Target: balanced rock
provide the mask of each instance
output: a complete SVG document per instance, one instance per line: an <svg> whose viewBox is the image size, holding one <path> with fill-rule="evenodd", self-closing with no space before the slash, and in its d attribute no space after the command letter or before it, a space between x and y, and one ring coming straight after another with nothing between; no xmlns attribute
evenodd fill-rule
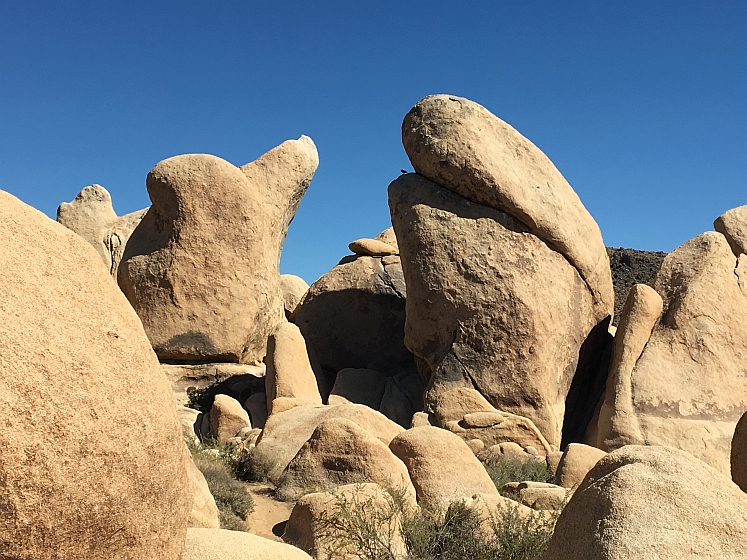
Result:
<svg viewBox="0 0 747 560"><path fill-rule="evenodd" d="M228 395L219 394L215 396L213 404L210 410L209 421L211 435L224 445L232 438L236 436L242 429L247 427L251 430L251 423L248 414L242 407L240 403Z"/></svg>
<svg viewBox="0 0 747 560"><path fill-rule="evenodd" d="M307 136L287 141L250 163L239 168L215 156L198 154L176 156L160 162L149 174L146 182L152 205L128 242L118 275L119 285L140 317L154 349L162 360L250 362L264 357L267 337L284 316L284 301L280 290L279 257L288 227L318 165L317 149Z"/></svg>
<svg viewBox="0 0 747 560"><path fill-rule="evenodd" d="M323 369L333 374L345 368L367 368L390 374L414 367L412 355L404 346L405 302L406 292L401 263L396 257L383 257L360 256L347 258L313 283L292 317L292 321L299 326L304 337L313 349ZM396 259L396 262L383 262L388 258Z"/></svg>
<svg viewBox="0 0 747 560"><path fill-rule="evenodd" d="M280 488L284 495L297 498L308 492L307 488L327 489L331 487L347 484L367 482L380 483L386 486L399 489L415 504L415 493L406 467L389 449L382 441L352 421L344 418L332 418L321 423L317 426L312 435L287 466L283 474Z"/></svg>
<svg viewBox="0 0 747 560"><path fill-rule="evenodd" d="M486 470L467 445L460 437L440 428L424 426L408 430L395 437L389 445L391 451L405 463L416 492L419 504L444 510L455 500L471 498L476 493L499 494Z"/></svg>
<svg viewBox="0 0 747 560"><path fill-rule="evenodd" d="M114 211L110 194L104 187L96 184L83 188L71 203L61 203L57 211L57 221L82 237L96 249L112 275L116 278L118 267L123 255L126 244L132 232L140 222L148 209L141 210L118 217Z"/></svg>
<svg viewBox="0 0 747 560"><path fill-rule="evenodd" d="M626 446L602 458L590 472L565 507L558 520L551 540L542 560L647 560L732 559L743 558L747 539L747 496L724 475L683 451L665 447Z"/></svg>
<svg viewBox="0 0 747 560"><path fill-rule="evenodd" d="M629 296L617 333L606 393L597 425L597 447L610 451L626 444L666 445L681 448L726 474L730 469L730 447L736 424L747 407L747 378L743 374L747 357L747 287L747 256L735 257L725 237L718 232L706 232L692 239L666 256L653 286L661 300L649 290L642 288Z"/></svg>
<svg viewBox="0 0 747 560"><path fill-rule="evenodd" d="M562 487L570 489L579 485L583 480L586 475L606 453L599 449L587 445L575 443L570 443L562 455L555 473L555 479L557 484Z"/></svg>
<svg viewBox="0 0 747 560"><path fill-rule="evenodd" d="M732 480L744 491L747 492L747 411L741 418L736 427L732 441L730 457L731 473Z"/></svg>
<svg viewBox="0 0 747 560"><path fill-rule="evenodd" d="M357 255L366 256L376 256L381 257L389 255L396 255L398 251L395 247L384 242L376 239L363 238L354 241L349 244L349 249Z"/></svg>
<svg viewBox="0 0 747 560"><path fill-rule="evenodd" d="M310 556L295 546L270 540L247 532L218 529L196 528L189 528L187 534L183 560L313 560Z"/></svg>
<svg viewBox="0 0 747 560"><path fill-rule="evenodd" d="M722 233L727 240L735 256L747 253L747 204L739 207L729 210L717 218L714 222L714 227L716 231Z"/></svg>
<svg viewBox="0 0 747 560"><path fill-rule="evenodd" d="M329 492L314 493L308 494L299 499L292 511L283 536L284 541L290 543L314 556L318 560L338 559L351 560L359 560L361 554L339 523L339 518L352 519L353 526L357 526L363 521L377 528L379 535L365 535L379 542L387 542L395 558L404 558L406 554L405 542L400 529L402 516L391 496L379 485L373 483L342 485Z"/></svg>
<svg viewBox="0 0 747 560"><path fill-rule="evenodd" d="M269 477L276 480L313 433L317 426L326 420L337 418L348 419L387 445L403 429L380 413L366 406L357 404L343 404L334 406L299 405L280 413L274 413L268 418L263 431L253 451L253 460L270 467Z"/></svg>
<svg viewBox="0 0 747 560"><path fill-rule="evenodd" d="M280 274L280 287L284 303L286 318L290 318L292 314L310 287L303 279L297 276L289 274Z"/></svg>
<svg viewBox="0 0 747 560"><path fill-rule="evenodd" d="M580 385L594 386L598 354L592 351L584 362L579 359L582 344L596 349L607 332L606 320L613 307L601 304L570 260L533 234L527 226L501 210L477 204L416 174L402 175L389 186L389 203L394 227L397 234L408 293L405 340L429 386L425 396L426 409L433 410L436 391L460 387L477 389L494 408L530 419L552 446L560 447L567 399L574 377L590 377ZM593 395L593 400L577 399L569 415L592 408L599 395ZM606 263L604 246L599 258Z"/></svg>
<svg viewBox="0 0 747 560"><path fill-rule="evenodd" d="M0 527L0 550L5 558L80 558L150 560L180 560L192 496L181 429L171 392L136 314L113 282L100 256L79 236L6 193L0 191L0 306L3 318L0 328L0 446L2 457L0 488L3 515Z"/></svg>
<svg viewBox="0 0 747 560"><path fill-rule="evenodd" d="M346 368L338 372L328 401L330 405L349 403L363 404L375 410L379 410L387 383L387 378L375 370Z"/></svg>
<svg viewBox="0 0 747 560"><path fill-rule="evenodd" d="M298 327L293 324L282 320L269 337L267 351L267 371L265 379L265 384L268 414L273 414L276 399L292 399L295 404L323 404L315 374L310 362L305 341Z"/></svg>

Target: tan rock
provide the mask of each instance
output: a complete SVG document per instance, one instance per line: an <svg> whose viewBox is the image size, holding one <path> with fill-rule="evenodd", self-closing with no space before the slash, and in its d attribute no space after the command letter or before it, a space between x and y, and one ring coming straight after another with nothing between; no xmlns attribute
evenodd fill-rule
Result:
<svg viewBox="0 0 747 560"><path fill-rule="evenodd" d="M736 257L747 252L747 205L743 205L729 210L717 218L714 222L714 227L716 231L724 235L732 250Z"/></svg>
<svg viewBox="0 0 747 560"><path fill-rule="evenodd" d="M263 428L266 422L268 416L266 394L264 393L255 393L248 398L244 404L244 408L249 414L252 426L258 428Z"/></svg>
<svg viewBox="0 0 747 560"><path fill-rule="evenodd" d="M531 419L552 447L560 447L564 419L596 404L575 397L568 412L565 407L573 378L579 377L581 385L593 385L597 369L602 337L607 337L607 306L598 306L583 279L566 258L530 232L525 225L505 213L472 202L416 174L401 175L389 188L390 211L397 235L408 291L405 342L416 358L419 370L430 384L424 398L426 410L435 409L438 391L445 388L475 387L495 409ZM590 348L580 361L580 349L584 343ZM608 261L602 246L602 261Z"/></svg>
<svg viewBox="0 0 747 560"><path fill-rule="evenodd" d="M298 404L323 404L315 375L310 363L304 338L296 325L284 321L279 324L270 336L268 342L267 371L265 382L268 414L274 414L273 401L278 398L294 399Z"/></svg>
<svg viewBox="0 0 747 560"><path fill-rule="evenodd" d="M485 463L492 464L496 464L506 460L514 462L523 463L530 460L539 460L539 458L530 454L520 445L514 442L502 442L504 443L494 444L486 448L480 457Z"/></svg>
<svg viewBox="0 0 747 560"><path fill-rule="evenodd" d="M360 369L346 368L338 372L328 401L330 405L350 403L364 404L375 410L379 410L388 379L377 371L368 369Z"/></svg>
<svg viewBox="0 0 747 560"><path fill-rule="evenodd" d="M188 457L187 461L189 476L192 489L192 508L189 516L188 527L199 527L216 529L220 528L220 523L219 512L214 498L211 493L205 478L192 459Z"/></svg>
<svg viewBox="0 0 747 560"><path fill-rule="evenodd" d="M300 405L281 413L272 414L268 419L254 452L255 460L266 465L271 465L270 478L278 479L282 472L311 436L318 425L324 421L334 418L344 418L352 421L387 445L403 429L380 413L363 405L353 404L344 404L335 406Z"/></svg>
<svg viewBox="0 0 747 560"><path fill-rule="evenodd" d="M747 496L724 475L683 451L668 447L626 446L603 457L590 472L564 509L557 522L554 533L542 560L633 560L736 559L744 556L744 544L747 540Z"/></svg>
<svg viewBox="0 0 747 560"><path fill-rule="evenodd" d="M251 429L251 423L248 415L239 402L232 398L226 395L218 394L215 398L209 414L210 430L211 436L216 438L222 444L226 444L229 440L237 435L243 428L248 427Z"/></svg>
<svg viewBox="0 0 747 560"><path fill-rule="evenodd" d="M284 302L286 318L290 317L310 287L303 279L297 276L289 274L280 274L280 288Z"/></svg>
<svg viewBox="0 0 747 560"><path fill-rule="evenodd" d="M120 286L140 317L156 352L162 360L250 362L264 357L267 336L283 318L284 302L280 291L279 256L289 223L318 165L317 149L308 137L287 141L240 169L215 156L199 154L177 156L162 161L149 173L146 183L153 204L127 244L118 275Z"/></svg>
<svg viewBox="0 0 747 560"><path fill-rule="evenodd" d="M732 442L730 455L731 475L732 479L743 491L747 492L747 411L741 418L736 427Z"/></svg>
<svg viewBox="0 0 747 560"><path fill-rule="evenodd" d="M413 428L425 426L430 426L432 425L429 418L428 414L424 412L416 412L412 418L410 427Z"/></svg>
<svg viewBox="0 0 747 560"><path fill-rule="evenodd" d="M477 456L485 449L485 445L483 441L479 439L472 439L464 441L473 453Z"/></svg>
<svg viewBox="0 0 747 560"><path fill-rule="evenodd" d="M380 241L389 245L395 248L398 255L399 251L398 244L395 232L393 227L389 227L374 238L375 240Z"/></svg>
<svg viewBox="0 0 747 560"><path fill-rule="evenodd" d="M629 336L621 324L616 338L621 340L628 357L618 361L614 358L611 364L622 363L634 366L627 382L622 366L616 383L608 385L615 393L611 399L608 391L604 404L614 403L614 408L599 413L600 448L610 450L631 440L639 440L647 445L669 445L683 449L724 473L728 473L731 440L738 420L747 407L747 378L744 374L747 361L747 332L743 327L747 322L747 287L740 285L740 279L747 278L747 263L735 257L724 236L716 232L707 232L692 239L665 257L653 287L662 296L664 311L644 347L642 342L657 312L656 302L631 313L639 326L630 328L634 334ZM613 425L609 418L623 418Z"/></svg>
<svg viewBox="0 0 747 560"><path fill-rule="evenodd" d="M562 510L566 502L569 491L565 488L553 484L531 481L525 481L521 482L510 482L504 485L501 491L501 495L508 498L516 501L535 510Z"/></svg>
<svg viewBox="0 0 747 560"><path fill-rule="evenodd" d="M402 369L413 369L413 357L404 344L405 303L406 289L401 264L384 265L382 258L362 256L355 258L345 259L313 284L292 317L292 321L299 326L304 337L316 354L322 367L327 371L337 372L345 368L362 368L373 369L391 375Z"/></svg>
<svg viewBox="0 0 747 560"><path fill-rule="evenodd" d="M417 173L449 189L473 202L505 212L527 226L530 232L561 253L576 269L593 294L598 318L612 313L614 297L609 261L599 228L574 191L550 160L534 145L513 128L480 105L467 99L446 95L431 95L418 102L405 117L402 127L403 146Z"/></svg>
<svg viewBox="0 0 747 560"><path fill-rule="evenodd" d="M390 487L399 489L415 503L415 492L404 463L391 452L386 444L350 420L343 418L332 418L319 424L312 435L286 467L281 480L280 490L284 495L298 499L312 489L318 491L346 484L367 482L378 483Z"/></svg>
<svg viewBox="0 0 747 560"><path fill-rule="evenodd" d="M318 560L337 558L348 560L356 560L360 558L359 553L350 542L343 531L332 521L345 511L347 516L360 521L369 520L380 532L378 541L391 542L391 550L395 558L403 558L406 554L405 542L400 531L401 515L391 497L381 486L372 483L341 486L331 492L306 494L296 503L286 526L283 540L296 546L312 555Z"/></svg>
<svg viewBox="0 0 747 560"><path fill-rule="evenodd" d="M573 443L568 445L561 458L555 471L556 483L560 486L566 488L574 488L580 484L586 475L606 453L599 449L583 444Z"/></svg>
<svg viewBox="0 0 747 560"><path fill-rule="evenodd" d="M445 430L434 427L418 427L405 431L393 439L389 446L393 453L405 463L417 494L418 503L445 510L452 501L459 499L467 499L476 493L499 494L484 467L461 438Z"/></svg>
<svg viewBox="0 0 747 560"><path fill-rule="evenodd" d="M382 241L367 238L363 238L354 241L349 244L349 249L357 255L379 257L397 254L397 248Z"/></svg>
<svg viewBox="0 0 747 560"><path fill-rule="evenodd" d="M80 558L148 560L178 560L181 556L191 499L182 432L171 392L135 313L109 276L100 256L84 239L8 194L0 191L0 307L3 319L0 323L0 448L0 491L3 513L0 525L0 550L5 558Z"/></svg>
<svg viewBox="0 0 747 560"><path fill-rule="evenodd" d="M189 438L197 444L199 432L199 426L196 425L199 417L201 413L197 410L192 409L184 406L177 406L177 411L182 428L184 436Z"/></svg>
<svg viewBox="0 0 747 560"><path fill-rule="evenodd" d="M190 528L187 532L186 542L183 560L312 560L310 556L298 548L287 544L274 541L246 532L218 529Z"/></svg>
<svg viewBox="0 0 747 560"><path fill-rule="evenodd" d="M499 494L482 494L478 493L465 502L468 507L476 511L482 520L481 524L481 528L484 535L489 538L494 538L495 534L493 527L494 522L500 524L500 522L510 509L516 512L522 519L533 518L539 519L542 514L514 500L505 497Z"/></svg>

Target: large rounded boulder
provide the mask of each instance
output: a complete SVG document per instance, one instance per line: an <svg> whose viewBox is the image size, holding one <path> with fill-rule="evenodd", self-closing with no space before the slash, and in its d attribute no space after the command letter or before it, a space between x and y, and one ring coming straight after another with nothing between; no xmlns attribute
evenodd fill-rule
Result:
<svg viewBox="0 0 747 560"><path fill-rule="evenodd" d="M0 304L3 320L0 324L0 469L0 552L4 558L28 559L77 558L148 560L180 560L192 501L182 432L171 391L136 314L111 279L101 257L85 240L4 192L0 192Z"/></svg>

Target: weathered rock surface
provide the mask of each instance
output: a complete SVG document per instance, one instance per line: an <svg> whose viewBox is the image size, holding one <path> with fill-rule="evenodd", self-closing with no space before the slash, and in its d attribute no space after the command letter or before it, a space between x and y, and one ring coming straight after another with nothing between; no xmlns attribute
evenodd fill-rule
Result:
<svg viewBox="0 0 747 560"><path fill-rule="evenodd" d="M305 341L298 327L294 324L284 321L279 323L269 338L267 348L267 371L265 379L267 409L270 416L274 411L274 401L279 398L292 399L298 404L322 404L322 400L318 386L316 377L311 365Z"/></svg>
<svg viewBox="0 0 747 560"><path fill-rule="evenodd" d="M457 436L440 428L425 426L411 429L401 433L392 440L389 446L393 453L403 461L408 471L417 495L418 503L445 510L452 501L459 499L469 499L476 493L491 494L499 493L483 466L463 440Z"/></svg>
<svg viewBox="0 0 747 560"><path fill-rule="evenodd" d="M261 436L254 451L256 461L271 466L270 478L277 479L293 458L312 435L317 426L324 421L334 418L344 418L350 420L387 445L403 429L380 413L363 405L353 404L344 404L333 406L300 405L281 413L275 413L268 418Z"/></svg>
<svg viewBox="0 0 747 560"><path fill-rule="evenodd" d="M747 411L741 418L736 427L732 442L730 455L731 475L733 481L745 492L747 492Z"/></svg>
<svg viewBox="0 0 747 560"><path fill-rule="evenodd" d="M634 560L735 559L744 557L744 545L747 540L747 496L724 475L681 450L663 447L627 446L611 453L597 463L561 513L543 560Z"/></svg>
<svg viewBox="0 0 747 560"><path fill-rule="evenodd" d="M637 284L652 286L666 253L650 251L643 251L626 248L607 247L615 295L615 305L613 325L617 326L630 289Z"/></svg>
<svg viewBox="0 0 747 560"><path fill-rule="evenodd" d="M349 244L349 249L357 255L366 256L376 256L381 257L389 255L396 255L398 251L397 248L382 241L375 239L363 238L354 241Z"/></svg>
<svg viewBox="0 0 747 560"><path fill-rule="evenodd" d="M651 293L644 298L630 300L629 318L623 317L616 336L617 349L612 364L605 402L599 417L598 446L609 451L626 443L644 443L648 445L670 445L685 450L724 473L729 473L729 450L737 421L747 408L747 319L747 265L744 257L736 258L723 235L716 232L707 232L692 239L668 255L664 260L654 285L663 302L663 312L657 323L658 299ZM645 333L650 330L651 334L646 342Z"/></svg>
<svg viewBox="0 0 747 560"><path fill-rule="evenodd" d="M219 512L215 500L210 491L206 479L190 457L187 461L189 475L192 491L192 508L189 516L188 527L197 527L217 529L220 528L220 523Z"/></svg>
<svg viewBox="0 0 747 560"><path fill-rule="evenodd" d="M547 156L517 131L480 105L467 99L446 95L431 95L418 102L404 118L402 129L403 146L416 172L475 203L501 210L526 226L527 230L564 256L578 272L593 294L594 305L599 308L594 314L601 317L612 313L614 297L608 258L599 228L574 191Z"/></svg>
<svg viewBox="0 0 747 560"><path fill-rule="evenodd" d="M370 368L387 374L413 368L413 357L404 345L405 304L406 290L401 264L396 257L376 257L361 256L344 259L330 271L314 282L292 317L292 321L299 326L304 337L313 348L322 367L327 371L335 373L345 368ZM398 262L385 263L390 258Z"/></svg>
<svg viewBox="0 0 747 560"><path fill-rule="evenodd" d="M391 549L397 558L404 557L406 553L405 543L400 532L401 513L394 511L390 497L379 484L368 483L341 486L330 492L308 494L300 499L294 507L283 535L283 540L296 546L312 555L318 560L341 558L348 560L356 560L360 558L359 553L354 546L342 550L337 547L347 541L340 529L330 521L339 517L343 509L354 519L372 519L378 521L377 526L382 541L391 543Z"/></svg>
<svg viewBox="0 0 747 560"><path fill-rule="evenodd" d="M186 542L183 560L313 560L310 556L298 548L291 545L270 540L247 532L218 529L190 528L187 532Z"/></svg>
<svg viewBox="0 0 747 560"><path fill-rule="evenodd" d="M346 368L338 372L328 401L330 405L352 403L364 404L375 410L379 410L388 379L375 370Z"/></svg>
<svg viewBox="0 0 747 560"><path fill-rule="evenodd" d="M113 208L111 196L107 190L101 186L95 184L86 187L69 203L61 203L57 211L57 221L81 236L93 246L99 254L112 275L116 278L119 265L127 242L132 232L142 219L148 209L141 210L118 217Z"/></svg>
<svg viewBox="0 0 747 560"><path fill-rule="evenodd" d="M247 428L251 429L251 423L247 412L243 408L239 402L227 395L220 394L215 396L209 416L210 428L211 436L217 439L221 444L225 445L229 440L237 435L243 428Z"/></svg>
<svg viewBox="0 0 747 560"><path fill-rule="evenodd" d="M714 227L716 231L724 235L732 250L735 256L742 254L747 253L747 205L743 205L729 210L717 218L714 222Z"/></svg>
<svg viewBox="0 0 747 560"><path fill-rule="evenodd" d="M284 316L284 301L280 290L279 259L287 228L318 165L317 149L308 137L287 141L240 169L215 156L199 154L177 156L162 161L149 173L146 184L153 204L130 238L118 274L119 285L140 317L154 349L162 360L250 362L264 357L267 337Z"/></svg>
<svg viewBox="0 0 747 560"><path fill-rule="evenodd" d="M606 453L598 448L582 444L574 443L570 443L567 447L562 456L555 472L556 482L559 486L570 489L575 487L581 483L586 475Z"/></svg>
<svg viewBox="0 0 747 560"><path fill-rule="evenodd" d="M280 274L280 287L284 302L286 318L290 317L310 287L303 279L297 276L289 274Z"/></svg>
<svg viewBox="0 0 747 560"><path fill-rule="evenodd" d="M559 447L567 398L576 369L586 371L586 364L579 365L580 350L594 328L606 330L600 308L577 270L520 222L499 210L473 203L420 176L407 173L389 185L389 205L397 235L408 289L405 343L416 357L419 369L432 383L424 398L427 409L434 406L432 394L438 388L474 387L497 409L531 419L550 444ZM582 401L572 405L582 409L589 407Z"/></svg>
<svg viewBox="0 0 747 560"><path fill-rule="evenodd" d="M285 495L297 498L308 492L307 487L322 489L348 484L366 482L379 483L400 489L415 502L415 491L410 480L407 469L402 461L394 455L382 441L352 421L344 418L332 418L319 424L311 436L288 465L284 471L280 488Z"/></svg>
<svg viewBox="0 0 747 560"><path fill-rule="evenodd" d="M192 499L182 435L171 392L135 313L109 276L100 256L80 237L5 192L0 192L0 311L0 420L2 424L0 474L0 552L5 558L80 558L150 560L179 560Z"/></svg>

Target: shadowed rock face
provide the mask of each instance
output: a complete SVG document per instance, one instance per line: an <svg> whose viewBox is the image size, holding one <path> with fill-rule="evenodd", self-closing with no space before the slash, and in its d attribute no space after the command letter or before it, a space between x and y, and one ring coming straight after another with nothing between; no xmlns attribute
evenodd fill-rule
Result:
<svg viewBox="0 0 747 560"><path fill-rule="evenodd" d="M609 256L615 295L615 310L613 324L617 326L629 291L636 284L643 284L652 286L666 253L662 252L642 251L632 249L607 247L607 252Z"/></svg>
<svg viewBox="0 0 747 560"><path fill-rule="evenodd" d="M241 169L215 156L200 154L178 156L162 161L149 173L146 183L153 204L130 238L117 276L120 286L140 317L156 352L162 360L250 362L264 357L268 335L284 317L284 302L280 288L279 259L287 228L318 165L317 149L309 138L303 136L298 140L287 141Z"/></svg>

